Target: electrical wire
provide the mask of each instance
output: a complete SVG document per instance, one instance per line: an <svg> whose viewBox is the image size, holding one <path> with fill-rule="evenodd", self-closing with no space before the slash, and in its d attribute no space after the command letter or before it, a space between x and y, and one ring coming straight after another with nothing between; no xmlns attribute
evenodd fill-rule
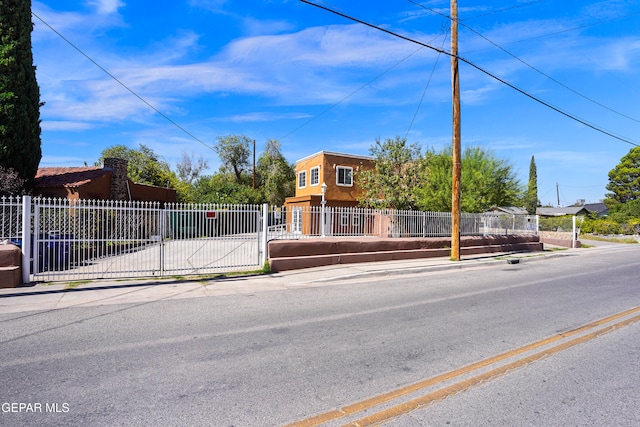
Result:
<svg viewBox="0 0 640 427"><path fill-rule="evenodd" d="M433 76L437 67L441 55L442 54L438 53L432 69L418 105L410 123L409 127L405 135L405 140L412 128L421 106L424 100L424 98L429 87ZM448 38L446 35L443 41L442 46L443 48Z"/></svg>
<svg viewBox="0 0 640 427"><path fill-rule="evenodd" d="M640 120L622 113L587 96L570 87L551 76L508 51L469 26L459 21L458 22L459 24L480 37L516 60L567 90L584 99L607 110L630 120L640 123ZM412 0L407 0L411 3L435 14L451 19L451 17L438 11L418 3Z"/></svg>
<svg viewBox="0 0 640 427"><path fill-rule="evenodd" d="M628 139L614 134L608 131L590 123L551 104L525 91L472 62L458 55L454 55L444 50L414 39L374 25L367 22L333 10L327 7L312 2L307 0L300 0L302 2L330 12L366 26L379 30L393 36L428 48L451 57L456 57L461 61L481 72L527 97L556 112L596 131L618 140L634 146L640 146L639 144Z"/></svg>
<svg viewBox="0 0 640 427"><path fill-rule="evenodd" d="M511 44L519 43L538 39L543 38L550 37L561 34L574 31L608 23L619 20L628 18L634 16L640 15L640 12L635 12L630 14L619 16L609 19L594 22L575 27L570 28L551 33L523 39L511 42Z"/></svg>
<svg viewBox="0 0 640 427"><path fill-rule="evenodd" d="M116 82L133 95L158 114L174 126L190 137L194 140L213 151L215 151L215 149L194 135L162 112L125 84L115 76L103 67L97 62L49 24L42 18L32 11L32 15L36 18L73 48Z"/></svg>
<svg viewBox="0 0 640 427"><path fill-rule="evenodd" d="M407 56L403 58L381 73L377 75L344 97L336 103L330 106L321 112L300 125L289 132L280 138L280 140L284 139L288 137L310 123L333 109L375 81L379 79L398 66L416 54L425 47L421 46ZM438 36L431 40L433 41L440 36Z"/></svg>

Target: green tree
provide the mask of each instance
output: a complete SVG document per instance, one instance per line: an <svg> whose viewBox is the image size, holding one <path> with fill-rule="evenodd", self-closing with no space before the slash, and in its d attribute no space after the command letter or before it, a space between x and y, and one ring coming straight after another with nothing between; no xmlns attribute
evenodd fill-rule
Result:
<svg viewBox="0 0 640 427"><path fill-rule="evenodd" d="M604 202L610 209L616 205L621 203L623 204L640 198L640 147L634 147L623 157L618 165L608 173L609 182L605 188L612 193L607 193Z"/></svg>
<svg viewBox="0 0 640 427"><path fill-rule="evenodd" d="M139 149L132 149L122 145L117 145L104 149L96 165L101 165L105 158L120 158L128 160L128 169L127 171L129 179L137 183L159 186L161 187L176 188L178 183L178 179L175 173L171 171L170 167L167 162L163 160L150 148L141 143Z"/></svg>
<svg viewBox="0 0 640 427"><path fill-rule="evenodd" d="M193 192L195 200L199 203L234 204L259 204L263 202L263 196L260 190L251 188L251 186L235 182L233 176L227 173L219 173L212 176L205 176L198 179L194 185Z"/></svg>
<svg viewBox="0 0 640 427"><path fill-rule="evenodd" d="M363 193L359 200L360 205L365 207L398 209L402 210L415 208L415 188L419 185L420 149L417 144L407 144L406 138L397 137L393 139L387 139L382 143L379 138L370 149L370 153L375 159L375 170L356 171L355 176L359 186L363 189Z"/></svg>
<svg viewBox="0 0 640 427"><path fill-rule="evenodd" d="M33 63L31 36L33 25L31 18L31 0L1 0L0 5L0 166L13 168L18 174L20 179L25 180L27 189L32 186L42 154L41 150L40 105L40 95Z"/></svg>
<svg viewBox="0 0 640 427"><path fill-rule="evenodd" d="M452 151L450 147L438 153L431 149L426 151L421 167L419 176L420 180L420 185L415 189L417 206L424 210L438 212L450 212L452 200L451 192L452 186Z"/></svg>
<svg viewBox="0 0 640 427"><path fill-rule="evenodd" d="M264 194L265 201L271 205L280 206L284 203L286 197L294 196L295 192L295 166L288 162L284 157L280 150L280 142L272 139L268 141L265 150L258 160L256 169L259 179L260 186Z"/></svg>
<svg viewBox="0 0 640 427"><path fill-rule="evenodd" d="M538 194L537 179L537 169L534 157L533 155L530 163L529 178L527 192L524 199L525 208L530 215L535 215L537 207L539 206Z"/></svg>
<svg viewBox="0 0 640 427"><path fill-rule="evenodd" d="M250 164L249 160L251 153L251 145L253 141L244 135L231 135L224 137L217 137L218 141L214 148L220 159L221 163L220 170L224 173L231 173L235 178L236 183L241 183L243 179L242 175L249 171Z"/></svg>
<svg viewBox="0 0 640 427"><path fill-rule="evenodd" d="M510 206L517 202L520 191L520 185L515 175L513 168L507 161L496 158L492 152L479 147L467 147L462 154L461 195L461 211L466 212L482 212L494 206ZM420 208L431 211L450 212L451 206L452 155L450 146L438 153L430 150L426 153L421 172L421 186L416 189L417 203Z"/></svg>

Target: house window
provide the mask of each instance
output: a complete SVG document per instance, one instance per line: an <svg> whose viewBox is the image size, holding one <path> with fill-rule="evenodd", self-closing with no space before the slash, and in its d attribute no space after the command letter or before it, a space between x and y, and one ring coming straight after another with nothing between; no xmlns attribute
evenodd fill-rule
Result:
<svg viewBox="0 0 640 427"><path fill-rule="evenodd" d="M305 188L306 186L306 171L300 171L298 175L298 188Z"/></svg>
<svg viewBox="0 0 640 427"><path fill-rule="evenodd" d="M341 166L337 166L336 171L337 181L337 185L342 186L353 186L353 168Z"/></svg>
<svg viewBox="0 0 640 427"><path fill-rule="evenodd" d="M342 213L341 218L341 226L344 228L349 226L349 214L347 213Z"/></svg>
<svg viewBox="0 0 640 427"><path fill-rule="evenodd" d="M315 186L319 185L319 177L320 167L318 166L310 169L310 186Z"/></svg>

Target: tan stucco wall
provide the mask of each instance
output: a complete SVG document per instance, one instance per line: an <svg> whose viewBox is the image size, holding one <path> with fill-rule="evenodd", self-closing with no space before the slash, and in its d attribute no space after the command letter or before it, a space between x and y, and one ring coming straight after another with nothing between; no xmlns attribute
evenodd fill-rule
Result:
<svg viewBox="0 0 640 427"><path fill-rule="evenodd" d="M322 152L301 160L296 163L296 197L309 196L313 195L322 196L321 184L324 182L327 186L325 197L328 206L356 206L358 197L363 193L357 184L357 180L354 176L354 182L352 186L343 186L337 184L337 175L336 171L338 166L352 167L355 176L358 171L374 169L374 165L373 161L364 157L344 155L333 153ZM314 186L310 185L311 169L315 167L319 167L319 184ZM302 171L306 171L306 188L298 188L298 174Z"/></svg>

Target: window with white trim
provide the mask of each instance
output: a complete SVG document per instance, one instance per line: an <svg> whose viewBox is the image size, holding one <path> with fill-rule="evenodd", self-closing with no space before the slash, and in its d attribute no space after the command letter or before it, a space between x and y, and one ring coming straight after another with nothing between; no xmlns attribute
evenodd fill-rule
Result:
<svg viewBox="0 0 640 427"><path fill-rule="evenodd" d="M342 213L341 218L341 225L343 228L349 226L349 214L347 213Z"/></svg>
<svg viewBox="0 0 640 427"><path fill-rule="evenodd" d="M319 178L320 166L318 166L310 169L310 186L315 186L319 185Z"/></svg>
<svg viewBox="0 0 640 427"><path fill-rule="evenodd" d="M340 186L353 186L353 167L337 166L336 169L336 184Z"/></svg>
<svg viewBox="0 0 640 427"><path fill-rule="evenodd" d="M306 171L300 171L298 174L298 188L306 188Z"/></svg>

